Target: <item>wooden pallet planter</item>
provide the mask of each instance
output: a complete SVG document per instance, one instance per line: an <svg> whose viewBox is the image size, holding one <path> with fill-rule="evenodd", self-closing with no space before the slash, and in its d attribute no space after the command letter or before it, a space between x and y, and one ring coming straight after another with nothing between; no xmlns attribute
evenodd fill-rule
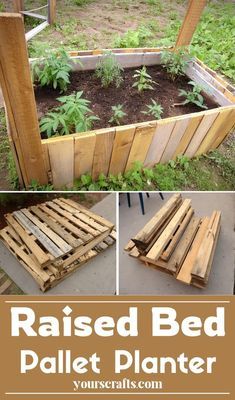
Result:
<svg viewBox="0 0 235 400"><path fill-rule="evenodd" d="M194 214L190 199L185 199L183 202L180 194L174 194L168 201L154 216L135 237L132 238L125 248L129 255L138 259L146 265L153 267L166 273L170 274L183 283L201 288L203 288L207 285L217 242L220 230L221 218L221 213L218 211L214 211L211 217L198 218ZM176 211L173 214L172 210Z"/></svg>
<svg viewBox="0 0 235 400"><path fill-rule="evenodd" d="M8 225L0 231L0 236L4 243L24 267L33 277L39 285L43 292L54 286L82 265L115 242L115 234L114 225L102 217L97 215L70 199L61 198L54 200L5 215L5 218Z"/></svg>
<svg viewBox="0 0 235 400"><path fill-rule="evenodd" d="M0 84L2 88L6 106L9 123L9 133L20 181L23 186L29 186L32 180L37 180L41 185L50 182L57 188L65 186L71 187L75 179L88 172L96 180L101 172L106 175L124 173L133 167L134 162L139 161L146 167L151 167L158 163L164 163L181 155L191 157L205 153L210 150L217 148L233 128L235 124L235 89L221 77L203 64L200 60L194 59L190 64L186 72L189 78L203 86L208 95L212 97L219 107L215 109L160 120L104 129L43 140L40 137L34 93L30 76L30 67L26 50L22 18L18 15L3 13L0 17ZM139 48L137 49L112 49L123 68L156 65L161 63L162 48ZM176 47L189 44L203 9L206 4L206 0L190 0L188 10L176 43ZM74 70L94 70L98 61L105 50L89 50L87 51L74 51L69 53ZM82 68L77 60L82 61ZM10 40L14 35L14 43Z"/></svg>

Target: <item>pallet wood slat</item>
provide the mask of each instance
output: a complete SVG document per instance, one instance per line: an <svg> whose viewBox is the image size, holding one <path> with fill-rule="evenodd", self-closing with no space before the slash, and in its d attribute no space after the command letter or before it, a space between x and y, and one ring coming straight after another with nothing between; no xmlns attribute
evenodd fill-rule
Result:
<svg viewBox="0 0 235 400"><path fill-rule="evenodd" d="M0 295L4 294L5 291L11 286L12 282L10 279L7 279L0 287Z"/></svg>
<svg viewBox="0 0 235 400"><path fill-rule="evenodd" d="M164 222L172 211L172 210L176 208L178 204L181 204L182 200L182 198L180 194L174 194L166 203L148 222L136 235L133 240L134 244L139 243L145 244L149 242L152 238L156 231Z"/></svg>
<svg viewBox="0 0 235 400"><path fill-rule="evenodd" d="M80 177L80 176L84 174L89 173L91 174L92 170L93 161L96 139L96 135L93 133L82 133L74 138L75 142L74 143L74 175L75 179Z"/></svg>
<svg viewBox="0 0 235 400"><path fill-rule="evenodd" d="M51 201L14 212L5 216L8 225L0 231L0 237L3 242L23 266L32 276L36 281L43 292L56 285L89 260L115 243L116 239L116 231L113 223L87 209L70 199L59 198ZM77 220L80 227L76 228ZM84 221L77 219L83 217Z"/></svg>
<svg viewBox="0 0 235 400"><path fill-rule="evenodd" d="M173 195L168 201L137 235L129 241L124 250L128 252L130 256L139 260L148 266L159 270L169 274L185 284L190 284L202 289L207 285L220 229L221 212L214 211L211 217L203 217L202 219L194 215L194 209L192 208L190 199L186 199L178 205L178 208L172 212L169 207L176 201L176 195ZM146 240L146 233L153 233L152 240L147 248L143 246L143 242L134 238L138 237ZM165 217L165 222L160 225L160 215ZM168 215L165 209L168 208Z"/></svg>
<svg viewBox="0 0 235 400"><path fill-rule="evenodd" d="M157 241L153 246L151 250L147 253L147 257L151 258L152 259L157 260L164 249L167 243L171 237L175 232L178 226L182 221L185 217L185 215L188 211L190 207L191 203L191 199L185 199L175 215L174 216L166 228Z"/></svg>
<svg viewBox="0 0 235 400"><path fill-rule="evenodd" d="M111 128L110 129L107 133L107 130L103 131L101 130L96 132L96 141L95 145L93 162L92 177L93 179L97 179L102 172L105 175L107 175L109 169L110 159L111 159L113 143L115 135L115 129Z"/></svg>
<svg viewBox="0 0 235 400"><path fill-rule="evenodd" d="M74 141L73 137L67 137L62 139L61 137L59 141L53 140L48 143L48 151L50 159L51 170L52 174L52 179L55 187L62 187L65 185L72 186L74 181Z"/></svg>
<svg viewBox="0 0 235 400"><path fill-rule="evenodd" d="M125 170L126 171L130 170L134 165L134 164L137 160L142 163L144 163L147 153L151 143L154 132L156 128L156 124L152 124L148 126L144 127L137 127L135 133L132 145Z"/></svg>
<svg viewBox="0 0 235 400"><path fill-rule="evenodd" d="M116 132L114 141L113 146L111 159L109 169L109 174L117 175L121 172L122 173L124 173L129 155L133 140L135 132L135 127L131 126L130 128L126 127L124 128L120 127L116 128Z"/></svg>

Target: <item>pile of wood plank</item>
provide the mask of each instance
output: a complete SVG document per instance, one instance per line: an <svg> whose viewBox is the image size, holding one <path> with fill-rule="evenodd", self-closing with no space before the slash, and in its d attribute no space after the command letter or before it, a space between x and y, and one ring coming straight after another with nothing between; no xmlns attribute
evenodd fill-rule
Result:
<svg viewBox="0 0 235 400"><path fill-rule="evenodd" d="M125 248L129 255L136 258L148 265L172 275L178 280L186 284L190 284L201 288L205 287L207 283L220 230L221 220L221 212L215 210L210 217L199 218L194 215L194 210L191 205L191 199L182 199L181 194L174 194L143 228L136 236L132 238Z"/></svg>
<svg viewBox="0 0 235 400"><path fill-rule="evenodd" d="M7 226L0 231L0 236L3 242L19 261L23 266L33 277L39 285L41 290L45 291L59 283L59 282L72 273L79 267L97 255L115 242L116 238L116 234L114 224L99 216L77 203L70 199L64 198L58 198L47 202L19 210L5 216Z"/></svg>

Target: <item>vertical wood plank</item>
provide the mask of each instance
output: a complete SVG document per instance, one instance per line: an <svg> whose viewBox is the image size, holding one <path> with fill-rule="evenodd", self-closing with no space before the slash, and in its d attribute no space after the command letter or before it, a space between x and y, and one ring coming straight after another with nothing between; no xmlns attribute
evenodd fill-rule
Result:
<svg viewBox="0 0 235 400"><path fill-rule="evenodd" d="M154 134L156 128L156 124L151 124L144 126L140 126L136 128L135 134L131 148L126 167L125 171L129 170L133 167L135 162L138 161L142 163L144 163Z"/></svg>
<svg viewBox="0 0 235 400"><path fill-rule="evenodd" d="M124 127L117 127L114 141L112 154L110 164L109 170L109 174L117 175L120 173L124 173L133 140L135 131L135 126L126 127L128 126Z"/></svg>
<svg viewBox="0 0 235 400"><path fill-rule="evenodd" d="M189 158L193 157L196 153L202 141L206 135L208 131L218 116L219 114L218 110L214 110L210 112L206 112L193 137L186 150L184 154Z"/></svg>
<svg viewBox="0 0 235 400"><path fill-rule="evenodd" d="M147 167L151 167L160 162L160 160L168 142L174 128L176 122L175 121L157 121L157 124L156 129L145 160L145 166Z"/></svg>
<svg viewBox="0 0 235 400"><path fill-rule="evenodd" d="M207 1L205 0L190 0L189 3L187 11L182 25L176 42L176 47L185 46L189 45L191 41L196 28L199 21L204 8L206 5Z"/></svg>
<svg viewBox="0 0 235 400"><path fill-rule="evenodd" d="M24 10L24 0L13 0L13 8L14 12L19 13Z"/></svg>
<svg viewBox="0 0 235 400"><path fill-rule="evenodd" d="M47 183L47 177L44 164L38 120L35 99L31 77L26 44L25 40L23 19L19 14L7 13L0 13L0 85L1 85L9 119L10 129L13 134L12 139L15 145L16 151L25 186L29 185L32 180L36 180L41 184Z"/></svg>
<svg viewBox="0 0 235 400"><path fill-rule="evenodd" d="M161 158L160 162L163 163L167 162L172 159L178 145L186 130L188 126L190 121L190 117L186 117L188 118L183 118L177 121L167 144L164 152Z"/></svg>
<svg viewBox="0 0 235 400"><path fill-rule="evenodd" d="M48 22L49 24L53 24L55 23L56 15L56 0L48 0Z"/></svg>
<svg viewBox="0 0 235 400"><path fill-rule="evenodd" d="M200 155L206 153L211 147L211 146L216 139L218 134L227 130L228 132L227 125L230 122L228 117L231 111L230 107L227 109L223 109L219 114L215 121L207 133L204 139L198 149L196 153L196 155Z"/></svg>
<svg viewBox="0 0 235 400"><path fill-rule="evenodd" d="M96 140L96 136L94 133L90 132L88 133L83 133L80 135L75 136L74 151L75 149L74 162L74 171L75 179L86 173L91 173L92 171L94 152Z"/></svg>
<svg viewBox="0 0 235 400"><path fill-rule="evenodd" d="M212 149L216 149L222 142L232 129L235 125L235 107L234 110L230 111L230 112L228 115L227 119L223 125L222 129L220 129L220 130L216 136L216 138L213 142L210 147Z"/></svg>
<svg viewBox="0 0 235 400"><path fill-rule="evenodd" d="M47 145L51 168L52 176L52 181L54 188L59 189L65 186L72 187L74 180L74 137L65 137L58 140L53 140L48 141Z"/></svg>
<svg viewBox="0 0 235 400"><path fill-rule="evenodd" d="M110 161L112 152L114 138L115 136L115 131L115 128L105 129L97 131L96 132L96 141L95 146L93 163L92 176L94 180L98 179L99 176L102 172L104 175L108 175Z"/></svg>
<svg viewBox="0 0 235 400"><path fill-rule="evenodd" d="M178 155L183 154L187 148L197 129L203 117L201 114L200 116L192 117L186 130L175 152L173 156L174 161Z"/></svg>

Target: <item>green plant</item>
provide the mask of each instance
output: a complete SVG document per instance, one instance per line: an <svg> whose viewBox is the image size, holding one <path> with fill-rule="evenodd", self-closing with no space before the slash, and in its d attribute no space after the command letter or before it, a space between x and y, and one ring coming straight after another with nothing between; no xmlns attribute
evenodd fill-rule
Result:
<svg viewBox="0 0 235 400"><path fill-rule="evenodd" d="M122 67L118 62L115 55L111 52L108 52L102 56L100 60L97 64L95 74L97 78L101 79L102 88L103 87L107 88L109 86L113 83L115 83L115 86L118 88L122 82L123 79L121 75L123 71Z"/></svg>
<svg viewBox="0 0 235 400"><path fill-rule="evenodd" d="M54 189L53 185L49 184L45 185L40 185L36 180L32 180L30 186L26 189L33 191L53 191Z"/></svg>
<svg viewBox="0 0 235 400"><path fill-rule="evenodd" d="M156 21L150 21L152 22L147 25L149 26L142 25L136 30L129 30L124 34L120 36L115 36L114 42L113 43L113 47L116 48L137 48L142 46L146 46L152 38L153 36L153 32L155 32L157 28L157 24Z"/></svg>
<svg viewBox="0 0 235 400"><path fill-rule="evenodd" d="M50 137L57 134L62 135L66 135L71 133L87 131L91 129L94 121L100 119L93 115L91 110L89 107L90 101L86 99L82 98L83 92L81 91L73 94L56 99L62 103L62 105L56 108L52 111L48 113L41 119L40 124L40 129L42 133L46 132L48 137Z"/></svg>
<svg viewBox="0 0 235 400"><path fill-rule="evenodd" d="M193 81L189 81L189 84L192 85L193 89L191 91L187 91L180 89L179 92L179 96L181 96L185 97L185 101L182 103L178 103L184 105L190 103L192 103L196 105L201 108L205 109L209 108L204 104L204 99L202 95L201 94L202 89L200 85L197 84Z"/></svg>
<svg viewBox="0 0 235 400"><path fill-rule="evenodd" d="M5 6L2 2L1 0L0 3L0 12L4 12L5 10Z"/></svg>
<svg viewBox="0 0 235 400"><path fill-rule="evenodd" d="M33 76L33 80L39 82L40 86L51 86L55 89L59 88L61 93L67 91L67 86L70 82L70 79L69 79L72 68L69 57L64 49L60 49L56 52L50 52L45 58L41 58L33 62L32 68Z"/></svg>
<svg viewBox="0 0 235 400"><path fill-rule="evenodd" d="M155 101L156 100L151 99L152 102L153 103L146 106L148 110L146 111L142 111L143 114L150 115L157 119L161 119L161 116L163 112L163 110L162 106Z"/></svg>
<svg viewBox="0 0 235 400"><path fill-rule="evenodd" d="M120 105L112 106L112 108L113 114L110 120L109 119L109 123L114 124L120 125L121 120L127 115L123 110L123 105L119 104Z"/></svg>
<svg viewBox="0 0 235 400"><path fill-rule="evenodd" d="M162 54L161 59L163 63L163 66L166 68L167 72L170 76L173 81L180 76L184 75L185 73L186 68L189 62L189 57L186 52L184 48L180 48L173 51L163 51Z"/></svg>
<svg viewBox="0 0 235 400"><path fill-rule="evenodd" d="M154 82L149 74L147 73L146 66L143 66L141 70L135 70L135 74L133 76L136 80L136 82L131 86L136 87L137 87L138 91L141 92L144 90L152 90L154 89L152 85L152 84L156 84L156 82Z"/></svg>

